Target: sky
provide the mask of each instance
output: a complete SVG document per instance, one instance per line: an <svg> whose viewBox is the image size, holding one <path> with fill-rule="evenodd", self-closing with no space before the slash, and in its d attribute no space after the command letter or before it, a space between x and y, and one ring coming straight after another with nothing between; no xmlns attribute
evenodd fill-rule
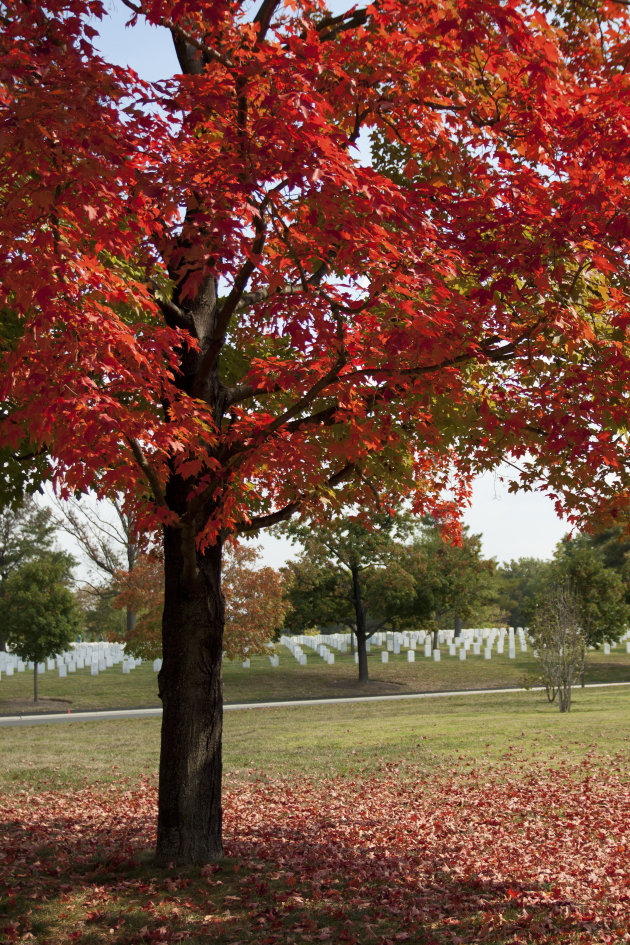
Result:
<svg viewBox="0 0 630 945"><path fill-rule="evenodd" d="M500 472L483 474L475 483L472 504L463 517L473 534L481 534L483 554L487 557L493 557L499 562L525 557L550 558L557 543L569 529L556 515L552 501L540 493L507 493L507 482L502 482ZM95 43L107 60L121 65L133 67L143 78L152 81L164 78L179 70L169 32L163 28L149 27L140 23L134 29L124 28L130 13L119 0L106 0L106 7L110 14L103 22L94 24L100 34ZM262 540L265 562L276 568L296 552L288 541L265 536Z"/></svg>

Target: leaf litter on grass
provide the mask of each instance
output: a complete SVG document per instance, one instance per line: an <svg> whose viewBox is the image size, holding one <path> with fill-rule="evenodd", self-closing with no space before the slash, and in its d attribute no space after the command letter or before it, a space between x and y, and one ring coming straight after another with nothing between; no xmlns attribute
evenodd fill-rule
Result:
<svg viewBox="0 0 630 945"><path fill-rule="evenodd" d="M130 788L88 788L71 793L22 791L0 799L3 830L0 845L0 936L9 943L34 941L39 945L166 942L215 942L220 945L297 945L322 942L436 945L566 943L630 942L630 791L622 755L556 768L510 763L495 768L463 767L429 774L384 763L376 775L303 780L282 779L227 783L225 799L225 861L198 870L156 869L150 861L157 801L155 785L147 781Z"/></svg>

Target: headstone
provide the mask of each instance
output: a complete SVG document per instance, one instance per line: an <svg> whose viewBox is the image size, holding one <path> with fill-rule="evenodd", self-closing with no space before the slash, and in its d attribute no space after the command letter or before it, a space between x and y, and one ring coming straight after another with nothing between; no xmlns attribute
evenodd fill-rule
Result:
<svg viewBox="0 0 630 945"><path fill-rule="evenodd" d="M610 655L611 651L611 648L609 643L604 643L603 648L603 653L606 655Z"/></svg>
<svg viewBox="0 0 630 945"><path fill-rule="evenodd" d="M439 649L435 649L434 651L433 649L433 660L436 661L440 661L441 657L441 654Z"/></svg>
<svg viewBox="0 0 630 945"><path fill-rule="evenodd" d="M424 654L425 658L430 658L432 650L431 639L429 638L425 640L424 649Z"/></svg>
<svg viewBox="0 0 630 945"><path fill-rule="evenodd" d="M459 659L462 660L466 660L466 656L467 652L466 647L461 647L459 650Z"/></svg>
<svg viewBox="0 0 630 945"><path fill-rule="evenodd" d="M76 663L77 669L84 669L85 664L84 659L83 657L79 657L78 659L77 657Z"/></svg>
<svg viewBox="0 0 630 945"><path fill-rule="evenodd" d="M250 659L249 657L242 661L242 667L246 669L250 669Z"/></svg>
<svg viewBox="0 0 630 945"><path fill-rule="evenodd" d="M269 655L269 659L272 667L277 668L279 665L279 656L276 654L272 654L274 655Z"/></svg>
<svg viewBox="0 0 630 945"><path fill-rule="evenodd" d="M52 658L48 658L46 662L46 669L51 670L55 668L55 660Z"/></svg>
<svg viewBox="0 0 630 945"><path fill-rule="evenodd" d="M449 643L449 654L450 656L454 656L456 651L456 647L454 643Z"/></svg>
<svg viewBox="0 0 630 945"><path fill-rule="evenodd" d="M97 666L98 666L98 671L101 672L105 671L107 669L107 665L106 662L103 658L99 658Z"/></svg>
<svg viewBox="0 0 630 945"><path fill-rule="evenodd" d="M480 645L479 643L474 643L473 646L473 654L476 655L480 655L481 650Z"/></svg>
<svg viewBox="0 0 630 945"><path fill-rule="evenodd" d="M122 664L122 673L125 674L129 674L132 668L131 664L129 660L124 660Z"/></svg>
<svg viewBox="0 0 630 945"><path fill-rule="evenodd" d="M411 649L409 649L407 653L407 658L410 663L415 661L415 651Z"/></svg>
<svg viewBox="0 0 630 945"><path fill-rule="evenodd" d="M46 669L46 664L43 662L39 663L37 667L38 675L42 675L45 673Z"/></svg>
<svg viewBox="0 0 630 945"><path fill-rule="evenodd" d="M389 655L387 650L383 650L381 654L381 657L382 663L387 663L389 658Z"/></svg>
<svg viewBox="0 0 630 945"><path fill-rule="evenodd" d="M58 666L58 676L62 678L67 676L67 668L65 664L66 663L60 663Z"/></svg>
<svg viewBox="0 0 630 945"><path fill-rule="evenodd" d="M5 668L5 672L7 676L12 676L14 673L14 667L12 663L7 663Z"/></svg>
<svg viewBox="0 0 630 945"><path fill-rule="evenodd" d="M395 655L401 654L400 653L400 642L397 636L394 639L393 647L393 651Z"/></svg>
<svg viewBox="0 0 630 945"><path fill-rule="evenodd" d="M515 659L516 657L516 651L515 647L511 641L509 645L508 655L509 659Z"/></svg>
<svg viewBox="0 0 630 945"><path fill-rule="evenodd" d="M153 661L152 667L153 665L153 673L157 673L161 670L162 666L162 658L158 658Z"/></svg>
<svg viewBox="0 0 630 945"><path fill-rule="evenodd" d="M99 664L97 663L92 663L91 666L91 675L96 677L99 673Z"/></svg>
<svg viewBox="0 0 630 945"><path fill-rule="evenodd" d="M492 652L490 648L486 647L484 650L484 657L487 661L491 659Z"/></svg>

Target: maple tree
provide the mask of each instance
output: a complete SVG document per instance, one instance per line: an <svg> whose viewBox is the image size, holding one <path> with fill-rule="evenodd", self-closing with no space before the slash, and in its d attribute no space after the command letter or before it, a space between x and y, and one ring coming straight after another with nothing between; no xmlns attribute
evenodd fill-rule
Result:
<svg viewBox="0 0 630 945"><path fill-rule="evenodd" d="M256 10L234 0L122 0L131 17L171 31L182 73L151 85L101 57L92 44L106 10L101 0L0 0L1 221L2 330L0 350L3 460L27 482L44 466L62 491L124 492L141 531L163 528L165 580L162 669L159 678L163 715L157 859L204 863L221 855L221 661L224 607L220 584L222 548L226 536L255 530L326 502L370 504L380 491L391 505L407 496L416 512L454 513L468 493L465 476L444 496L458 464L464 474L509 452L525 460L524 479L530 484L546 463L549 487L580 511L592 508L603 493L627 497L625 475L628 177L625 58L629 31L626 5L604 0L592 3L390 0L333 13L319 0L263 0ZM401 144L393 161L376 159L383 139ZM375 167L357 146L372 136Z"/></svg>

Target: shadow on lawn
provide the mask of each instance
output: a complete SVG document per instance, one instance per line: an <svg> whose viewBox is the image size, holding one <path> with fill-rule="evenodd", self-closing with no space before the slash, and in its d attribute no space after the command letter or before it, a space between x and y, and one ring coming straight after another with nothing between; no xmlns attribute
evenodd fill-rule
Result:
<svg viewBox="0 0 630 945"><path fill-rule="evenodd" d="M113 791L103 802L91 795L92 807L84 810L56 795L43 798L33 818L31 808L4 810L0 848L0 934L6 941L44 945L78 942L85 945L180 941L191 943L290 945L310 942L373 943L377 945L405 941L428 945L487 941L493 943L596 941L605 927L581 908L546 888L504 878L491 881L475 874L458 875L446 849L429 857L420 849L377 848L366 823L366 838L342 839L335 819L300 826L269 821L227 828L226 861L200 870L156 869L147 850L152 846L155 796L151 788L136 793L128 792L119 804Z"/></svg>

